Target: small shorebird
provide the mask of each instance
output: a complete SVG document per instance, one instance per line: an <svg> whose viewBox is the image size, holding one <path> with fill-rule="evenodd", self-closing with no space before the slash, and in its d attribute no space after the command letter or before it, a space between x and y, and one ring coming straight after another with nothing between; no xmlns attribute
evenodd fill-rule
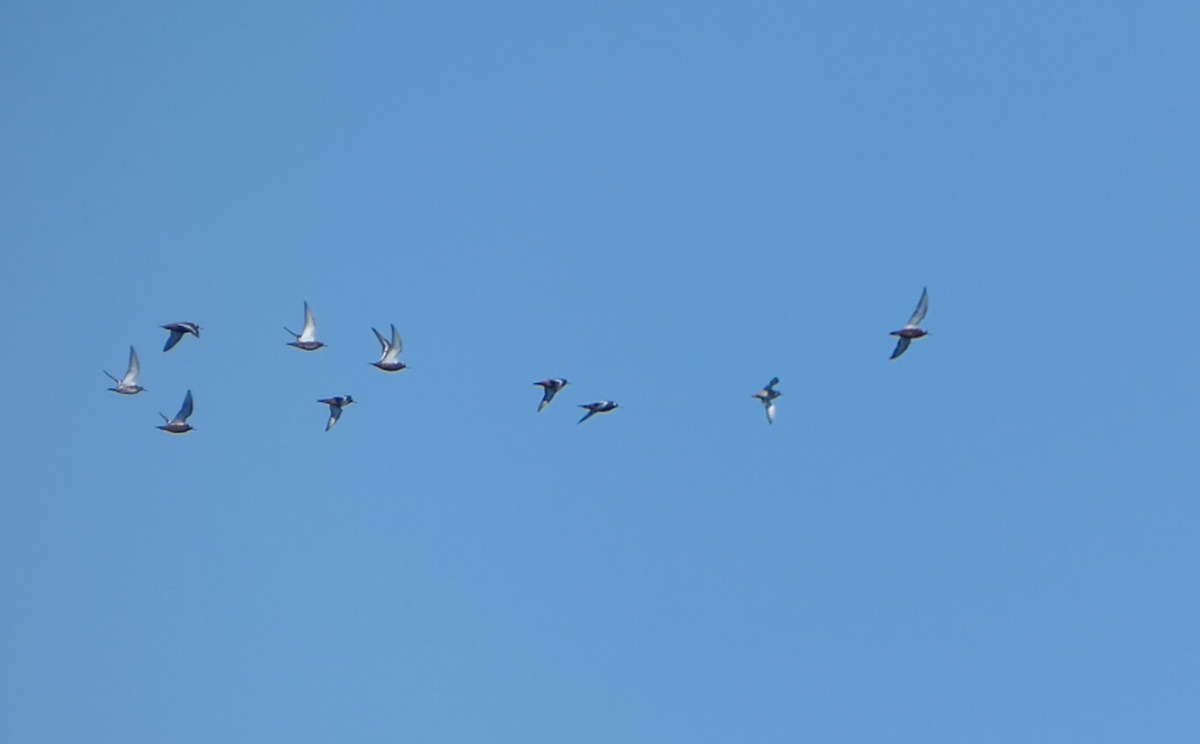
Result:
<svg viewBox="0 0 1200 744"><path fill-rule="evenodd" d="M165 420L165 425L156 427L172 434L182 434L190 431L194 428L185 422L193 414L193 399L190 389L186 394L182 407L173 419L168 419L165 415L160 412L160 416Z"/></svg>
<svg viewBox="0 0 1200 744"><path fill-rule="evenodd" d="M402 350L402 341L394 325L392 325L390 342L374 328L371 328L382 347L381 357L378 361L370 364L386 372L393 372L405 369L407 365L399 361L399 355Z"/></svg>
<svg viewBox="0 0 1200 744"><path fill-rule="evenodd" d="M603 413L607 413L612 411L620 406L614 401L600 401L593 403L580 405L579 407L588 409L588 413L583 416L577 423L582 423L594 415Z"/></svg>
<svg viewBox="0 0 1200 744"><path fill-rule="evenodd" d="M325 431L329 431L339 419L341 415L343 407L352 404L354 401L349 394L344 396L335 396L330 398L317 400L318 402L329 406L330 410L330 414Z"/></svg>
<svg viewBox="0 0 1200 744"><path fill-rule="evenodd" d="M185 334L191 334L199 338L201 328L197 324L189 322L180 322L178 323L172 323L161 326L164 329L170 331L170 335L165 344L163 349L164 353L168 351L178 344Z"/></svg>
<svg viewBox="0 0 1200 744"><path fill-rule="evenodd" d="M295 342L290 342L287 344L305 351L311 351L316 350L326 345L321 342L316 340L315 336L316 326L314 316L306 301L304 304L304 323L301 333L298 334L285 327L286 331L297 339Z"/></svg>
<svg viewBox="0 0 1200 744"><path fill-rule="evenodd" d="M556 394L569 384L567 380L559 378L551 378L532 384L543 388L543 397L538 407L538 412L542 411L552 400Z"/></svg>
<svg viewBox="0 0 1200 744"><path fill-rule="evenodd" d="M912 340L928 335L928 331L921 329L920 325L928 310L928 298L927 289L924 289L916 309L907 324L901 329L888 334L900 337L890 359L896 359L906 351Z"/></svg>
<svg viewBox="0 0 1200 744"><path fill-rule="evenodd" d="M137 378L140 372L140 364L134 348L131 345L128 367L126 372L123 378L118 379L106 371L103 372L117 384L114 388L109 388L109 390L125 395L134 395L146 389L137 384Z"/></svg>
<svg viewBox="0 0 1200 744"><path fill-rule="evenodd" d="M761 390L752 395L763 404L769 424L773 424L776 408L774 400L782 394L773 388L779 383L779 378L775 377Z"/></svg>

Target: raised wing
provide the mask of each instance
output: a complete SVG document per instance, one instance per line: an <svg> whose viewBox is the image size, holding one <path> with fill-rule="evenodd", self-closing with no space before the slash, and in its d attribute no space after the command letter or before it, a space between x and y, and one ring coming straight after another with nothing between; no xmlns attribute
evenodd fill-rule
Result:
<svg viewBox="0 0 1200 744"><path fill-rule="evenodd" d="M928 308L928 294L926 287L923 292L918 304L906 327L913 328L918 327L926 315Z"/></svg>
<svg viewBox="0 0 1200 744"><path fill-rule="evenodd" d="M164 352L168 351L174 347L181 339L184 334L182 331L175 329L170 329L170 335L163 349Z"/></svg>
<svg viewBox="0 0 1200 744"><path fill-rule="evenodd" d="M904 337L900 337L896 346L890 359L895 359L902 355L907 349L911 343L911 339Z"/></svg>
<svg viewBox="0 0 1200 744"><path fill-rule="evenodd" d="M131 345L130 352L129 365L124 377L119 383L126 386L134 386L140 373L140 364L134 348Z"/></svg>
<svg viewBox="0 0 1200 744"><path fill-rule="evenodd" d="M311 342L316 340L315 335L316 327L314 314L306 301L304 304L304 324L301 332L298 338L299 342Z"/></svg>
<svg viewBox="0 0 1200 744"><path fill-rule="evenodd" d="M402 350L402 341L394 325L391 325L392 334L390 348L397 357Z"/></svg>
<svg viewBox="0 0 1200 744"><path fill-rule="evenodd" d="M188 389L182 407L176 416L172 421L172 423L184 423L193 414L193 399L191 391Z"/></svg>
<svg viewBox="0 0 1200 744"><path fill-rule="evenodd" d="M381 353L386 357L387 353L389 349L389 343L376 329L372 328L372 330L381 346Z"/></svg>

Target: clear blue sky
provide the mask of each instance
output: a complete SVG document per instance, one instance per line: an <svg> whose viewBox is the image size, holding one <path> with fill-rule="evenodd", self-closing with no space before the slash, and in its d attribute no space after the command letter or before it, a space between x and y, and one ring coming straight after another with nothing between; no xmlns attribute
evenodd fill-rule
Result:
<svg viewBox="0 0 1200 744"><path fill-rule="evenodd" d="M96 4L12 2L0 9L0 370L7 387L0 450L0 741L595 743L1200 741L1200 484L1196 455L1200 9L1187 2L417 4L359 3ZM891 363L892 337L928 285L930 335ZM368 366L379 352L370 328L400 329L410 370L388 376ZM307 355L285 346L308 300L328 349ZM105 391L135 345L148 392L129 399ZM196 432L175 438L153 428L193 390ZM783 395L774 427L750 395L777 374ZM357 400L329 435L318 398L350 393ZM183 319L205 329L164 355L162 324ZM572 383L541 415L534 381L551 375ZM614 398L622 408L576 427L580 402Z"/></svg>

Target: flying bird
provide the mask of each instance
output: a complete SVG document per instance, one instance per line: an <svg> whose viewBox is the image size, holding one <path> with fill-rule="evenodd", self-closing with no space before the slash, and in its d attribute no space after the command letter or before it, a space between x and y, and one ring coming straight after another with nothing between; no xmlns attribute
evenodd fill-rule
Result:
<svg viewBox="0 0 1200 744"><path fill-rule="evenodd" d="M567 380L559 378L550 378L533 384L543 388L543 397L538 407L538 412L542 411L552 400L556 394L569 384Z"/></svg>
<svg viewBox="0 0 1200 744"><path fill-rule="evenodd" d="M329 406L330 410L330 414L325 431L327 432L334 426L341 416L343 407L352 404L354 401L349 394L344 396L335 396L330 398L317 400L318 402Z"/></svg>
<svg viewBox="0 0 1200 744"><path fill-rule="evenodd" d="M290 342L287 344L305 351L314 351L326 345L321 342L316 340L315 335L316 329L315 318L306 301L304 304L304 324L302 328L302 332L298 334L285 327L286 331L297 339L295 342Z"/></svg>
<svg viewBox="0 0 1200 744"><path fill-rule="evenodd" d="M779 383L779 378L775 377L761 390L752 395L763 404L769 424L773 424L776 408L774 400L782 394L773 388Z"/></svg>
<svg viewBox="0 0 1200 744"><path fill-rule="evenodd" d="M182 407L173 419L168 419L165 415L160 412L160 416L165 420L165 425L156 427L172 434L182 434L194 430L192 426L185 422L193 414L193 399L190 389L186 394Z"/></svg>
<svg viewBox="0 0 1200 744"><path fill-rule="evenodd" d="M900 330L894 331L889 334L900 338L890 358L894 360L902 355L908 348L912 340L928 335L928 331L919 327L928 310L928 296L927 289L924 289L918 304L907 324Z"/></svg>
<svg viewBox="0 0 1200 744"><path fill-rule="evenodd" d="M382 347L381 358L376 362L370 363L381 370L388 372L393 372L405 369L407 365L399 361L399 355L402 350L402 341L394 325L392 325L390 342L374 328L371 328Z"/></svg>
<svg viewBox="0 0 1200 744"><path fill-rule="evenodd" d="M117 384L114 388L109 388L109 390L125 395L134 395L146 389L137 384L137 378L140 372L140 364L134 348L131 345L128 367L126 372L123 378L119 379L112 375L106 371L103 372Z"/></svg>
<svg viewBox="0 0 1200 744"><path fill-rule="evenodd" d="M164 353L168 351L178 344L185 334L191 334L199 338L201 328L197 324L189 322L179 322L160 326L164 329L170 331L170 335L165 344L163 349Z"/></svg>
<svg viewBox="0 0 1200 744"><path fill-rule="evenodd" d="M594 415L613 411L620 406L614 401L600 401L593 403L580 405L579 407L588 409L588 413L583 416L577 423L582 423Z"/></svg>

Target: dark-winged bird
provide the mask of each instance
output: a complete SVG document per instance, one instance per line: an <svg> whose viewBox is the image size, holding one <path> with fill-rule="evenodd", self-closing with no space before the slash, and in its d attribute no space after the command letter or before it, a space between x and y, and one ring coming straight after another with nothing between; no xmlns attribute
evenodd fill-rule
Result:
<svg viewBox="0 0 1200 744"><path fill-rule="evenodd" d="M556 394L569 384L567 380L559 378L551 378L532 384L543 388L543 397L538 407L538 412L542 411L552 400Z"/></svg>
<svg viewBox="0 0 1200 744"><path fill-rule="evenodd" d="M593 403L580 405L579 407L588 409L588 413L583 416L577 423L582 423L594 415L598 414L611 412L620 406L614 401L600 401Z"/></svg>
<svg viewBox="0 0 1200 744"><path fill-rule="evenodd" d="M370 364L384 371L393 372L405 369L408 366L398 360L402 349L402 341L394 325L391 325L391 342L373 328L372 329L382 348L381 359Z"/></svg>
<svg viewBox="0 0 1200 744"><path fill-rule="evenodd" d="M168 351L178 344L185 334L191 334L198 338L200 334L201 329L197 324L189 322L180 322L178 323L172 323L161 326L163 329L168 330L170 334L164 346L163 351Z"/></svg>
<svg viewBox="0 0 1200 744"><path fill-rule="evenodd" d="M889 333L900 338L890 358L895 359L902 355L908 348L912 340L928 335L928 331L921 329L920 325L928 310L928 296L927 289L925 289L914 312L906 325L902 329Z"/></svg>
<svg viewBox="0 0 1200 744"><path fill-rule="evenodd" d="M304 323L301 333L298 334L285 327L286 331L297 339L295 342L290 342L287 344L305 351L314 351L326 345L321 342L316 340L315 336L316 326L314 316L306 301L304 304Z"/></svg>
<svg viewBox="0 0 1200 744"><path fill-rule="evenodd" d="M317 402L330 406L330 414L325 431L329 431L336 423L339 419L341 415L343 407L352 404L354 401L349 394L344 396L336 396L325 399L321 399Z"/></svg>
<svg viewBox="0 0 1200 744"><path fill-rule="evenodd" d="M190 389L186 394L182 407L173 419L168 419L165 415L160 412L160 415L166 423L158 428L167 432L175 434L184 434L194 429L185 421L192 415L193 409L193 399Z"/></svg>
<svg viewBox="0 0 1200 744"><path fill-rule="evenodd" d="M143 391L145 389L137 384L137 378L140 372L140 364L134 348L131 345L128 367L124 377L119 379L104 370L105 374L117 384L114 388L109 388L109 390L125 395L133 395Z"/></svg>
<svg viewBox="0 0 1200 744"><path fill-rule="evenodd" d="M773 401L782 394L773 388L779 383L779 378L775 377L761 390L752 395L763 404L769 424L773 424L776 408Z"/></svg>

